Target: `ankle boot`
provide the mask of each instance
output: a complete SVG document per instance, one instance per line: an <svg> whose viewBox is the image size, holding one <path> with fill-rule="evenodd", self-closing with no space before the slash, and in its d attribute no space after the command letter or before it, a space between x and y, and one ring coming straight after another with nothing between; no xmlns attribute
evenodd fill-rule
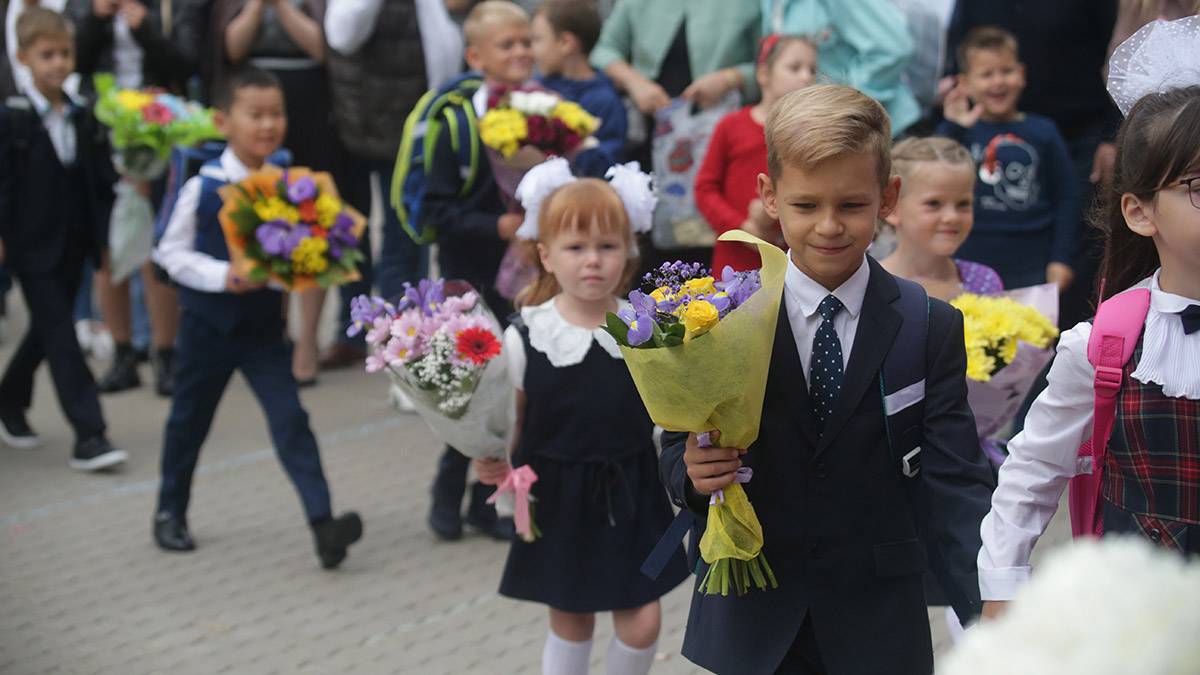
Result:
<svg viewBox="0 0 1200 675"><path fill-rule="evenodd" d="M136 352L129 343L117 344L115 356L109 370L103 375L98 383L98 390L103 393L114 393L139 387L141 383L137 370L137 357Z"/></svg>
<svg viewBox="0 0 1200 675"><path fill-rule="evenodd" d="M174 385L173 352L172 348L155 349L153 362L156 393L162 397L172 397Z"/></svg>

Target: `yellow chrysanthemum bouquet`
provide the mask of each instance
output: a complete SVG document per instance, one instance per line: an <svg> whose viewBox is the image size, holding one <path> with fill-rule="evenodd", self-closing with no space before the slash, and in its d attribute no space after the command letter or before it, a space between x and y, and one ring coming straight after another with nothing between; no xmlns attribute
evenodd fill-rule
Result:
<svg viewBox="0 0 1200 675"><path fill-rule="evenodd" d="M968 360L967 378L982 382L990 381L994 375L1014 360L1021 342L1027 343L1039 349L1046 349L1058 335L1058 328L1035 308L1020 303L1009 297L962 294L952 300L951 305L960 310L964 317L965 340Z"/></svg>
<svg viewBox="0 0 1200 675"><path fill-rule="evenodd" d="M367 221L362 215L339 198L335 185L327 173L314 173L302 167L285 170L267 167L243 180L220 188L223 204L219 216L233 266L250 281L261 282L273 279L290 292L341 284L360 279L357 266L364 256L357 248Z"/></svg>
<svg viewBox="0 0 1200 675"><path fill-rule="evenodd" d="M950 302L963 313L967 362L968 400L974 414L978 433L984 450L994 464L1003 463L1004 455L996 441L1004 439L998 435L1014 417L1038 376L1053 355L1052 344L1059 332L1055 324L1058 310L1058 289L1053 283L1015 290L994 296L961 294Z"/></svg>

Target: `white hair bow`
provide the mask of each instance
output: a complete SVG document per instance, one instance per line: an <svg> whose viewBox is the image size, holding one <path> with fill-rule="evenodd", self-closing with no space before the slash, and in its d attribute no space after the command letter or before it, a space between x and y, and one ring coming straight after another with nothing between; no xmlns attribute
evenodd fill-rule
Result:
<svg viewBox="0 0 1200 675"><path fill-rule="evenodd" d="M1200 84L1200 60L1196 59L1200 51L1200 16L1188 16L1174 21L1156 20L1144 26L1117 47L1110 60L1107 89L1123 115L1127 116L1134 104L1144 96L1174 88Z"/></svg>
<svg viewBox="0 0 1200 675"><path fill-rule="evenodd" d="M515 235L522 240L536 240L538 236L538 221L541 205L554 191L576 180L566 159L556 156L529 170L522 179L514 193L526 212L524 220ZM604 175L620 198L627 213L633 234L649 232L653 223L653 213L657 200L654 190L652 176L641 171L638 161L611 166Z"/></svg>

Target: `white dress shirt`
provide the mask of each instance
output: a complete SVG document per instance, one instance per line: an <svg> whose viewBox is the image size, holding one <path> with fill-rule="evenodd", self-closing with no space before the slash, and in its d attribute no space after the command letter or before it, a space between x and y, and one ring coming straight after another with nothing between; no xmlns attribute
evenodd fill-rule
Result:
<svg viewBox="0 0 1200 675"><path fill-rule="evenodd" d="M416 14L429 89L438 89L461 72L463 56L463 41L460 29L453 21L445 7L444 0L416 0ZM384 0L330 0L323 20L326 39L331 48L342 54L350 55L358 51L374 32L376 21Z"/></svg>
<svg viewBox="0 0 1200 675"><path fill-rule="evenodd" d="M46 98L34 87L30 86L25 92L42 122L49 136L60 163L65 167L74 164L77 154L77 145L76 130L69 117L69 109L67 103L56 109L52 107ZM83 108L84 103L67 94L70 103Z"/></svg>
<svg viewBox="0 0 1200 675"><path fill-rule="evenodd" d="M849 279L831 293L828 289L805 275L793 262L789 252L789 260L785 278L785 306L805 375L806 382L810 382L812 343L823 319L817 311L821 301L832 293L845 307L834 316L834 326L842 347L843 372L849 360L861 313L870 276L870 268L864 256L860 266Z"/></svg>
<svg viewBox="0 0 1200 675"><path fill-rule="evenodd" d="M117 12L113 18L113 33L114 37L113 48L114 75L117 86L123 88L136 89L141 87L143 83L143 73L144 51L135 39L131 28L123 13Z"/></svg>
<svg viewBox="0 0 1200 675"><path fill-rule="evenodd" d="M1086 355L1092 325L1085 321L1062 335L1048 377L1048 385L1029 410L1024 429L1008 445L1009 456L1000 468L998 486L993 494L991 511L981 523L982 546L977 563L982 600L1010 600L1032 572L1029 562L1031 551L1058 508L1063 491L1071 477L1088 469L1076 462L1079 445L1091 438L1094 412L1094 370ZM1151 300L1143 335L1143 353L1132 377L1142 383L1160 383L1166 396L1200 400L1200 331L1186 336L1178 312L1200 301L1161 291L1157 273L1136 286L1151 289Z"/></svg>
<svg viewBox="0 0 1200 675"><path fill-rule="evenodd" d="M198 291L217 293L225 291L229 262L216 259L209 255L195 250L196 224L196 210L199 203L202 181L202 176L194 176L187 181L181 189L170 219L161 239L153 253L153 260L164 269L175 282ZM224 179L230 182L237 182L246 178L251 172L227 147L220 156L219 160Z"/></svg>

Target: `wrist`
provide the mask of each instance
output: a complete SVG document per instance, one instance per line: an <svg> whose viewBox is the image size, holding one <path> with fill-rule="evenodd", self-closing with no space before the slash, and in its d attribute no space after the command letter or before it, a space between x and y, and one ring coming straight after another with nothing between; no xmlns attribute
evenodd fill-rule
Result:
<svg viewBox="0 0 1200 675"><path fill-rule="evenodd" d="M736 89L740 89L742 82L741 72L734 68L727 68L722 71L722 75L728 85L730 90Z"/></svg>

